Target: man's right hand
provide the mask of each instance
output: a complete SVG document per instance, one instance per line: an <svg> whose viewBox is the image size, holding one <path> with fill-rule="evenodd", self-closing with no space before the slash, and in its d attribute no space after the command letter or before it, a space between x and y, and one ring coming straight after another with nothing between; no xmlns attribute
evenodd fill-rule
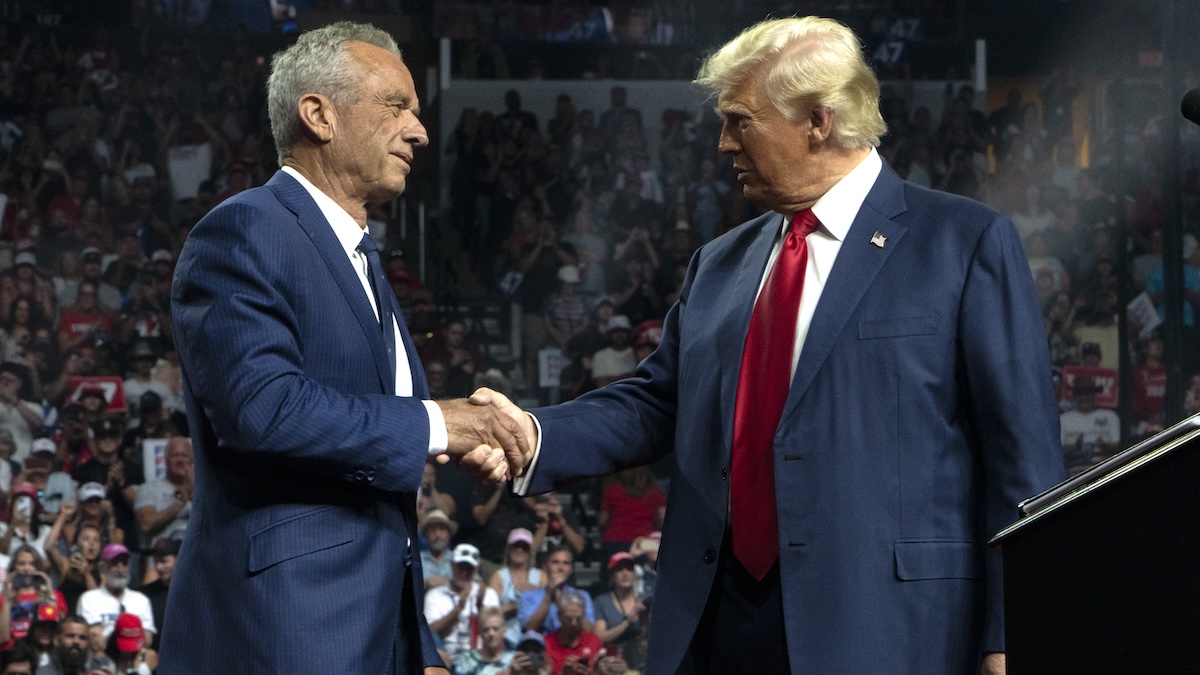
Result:
<svg viewBox="0 0 1200 675"><path fill-rule="evenodd" d="M443 414L448 434L448 451L437 458L440 463L452 460L487 485L511 478L510 459L520 459L532 453L529 440L518 422L495 405L473 404L464 398L437 402ZM524 467L523 463L515 466L518 471Z"/></svg>

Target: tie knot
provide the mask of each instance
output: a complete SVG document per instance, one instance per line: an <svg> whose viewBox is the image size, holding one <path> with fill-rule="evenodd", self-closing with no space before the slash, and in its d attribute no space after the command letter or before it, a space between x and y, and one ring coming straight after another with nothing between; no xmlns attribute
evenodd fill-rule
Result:
<svg viewBox="0 0 1200 675"><path fill-rule="evenodd" d="M811 208L795 213L791 226L791 231L803 238L817 229L819 225L818 220Z"/></svg>
<svg viewBox="0 0 1200 675"><path fill-rule="evenodd" d="M376 245L369 233L364 233L364 234L357 248L360 251L366 253L377 252L378 250Z"/></svg>

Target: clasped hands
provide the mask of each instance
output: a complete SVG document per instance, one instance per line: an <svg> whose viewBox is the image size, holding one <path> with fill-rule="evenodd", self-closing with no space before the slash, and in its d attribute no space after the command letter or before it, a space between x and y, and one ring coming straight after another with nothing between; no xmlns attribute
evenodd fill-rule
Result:
<svg viewBox="0 0 1200 675"><path fill-rule="evenodd" d="M485 387L476 390L469 398L437 402L443 413L448 434L447 451L436 456L441 465L453 460L462 468L485 484L493 484L520 476L532 459L537 440L536 427L529 415L502 394Z"/></svg>

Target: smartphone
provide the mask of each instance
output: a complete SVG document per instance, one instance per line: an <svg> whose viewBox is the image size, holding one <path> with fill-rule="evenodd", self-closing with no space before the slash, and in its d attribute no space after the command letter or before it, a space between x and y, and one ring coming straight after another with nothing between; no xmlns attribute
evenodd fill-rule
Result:
<svg viewBox="0 0 1200 675"><path fill-rule="evenodd" d="M32 513L32 499L27 495L19 495L14 502L14 510L22 515L26 517L30 517Z"/></svg>
<svg viewBox="0 0 1200 675"><path fill-rule="evenodd" d="M36 575L24 573L14 575L13 584L13 588L21 588L40 587L42 583L42 578Z"/></svg>

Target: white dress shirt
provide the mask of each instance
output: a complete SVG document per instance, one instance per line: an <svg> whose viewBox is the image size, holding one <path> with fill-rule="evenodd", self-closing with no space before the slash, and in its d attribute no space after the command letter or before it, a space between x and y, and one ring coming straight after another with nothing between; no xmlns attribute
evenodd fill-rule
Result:
<svg viewBox="0 0 1200 675"><path fill-rule="evenodd" d="M293 168L285 166L281 169L297 180L312 197L344 249L346 255L356 272L377 319L380 315L368 273L368 263L366 255L357 250L365 231L342 207L313 185L303 176ZM396 345L395 384L395 395L409 397L413 396L413 379L399 325L393 315L392 326ZM436 402L425 400L424 404L430 421L429 455L444 453L448 445L448 434L443 414ZM381 294L391 289L380 289Z"/></svg>
<svg viewBox="0 0 1200 675"><path fill-rule="evenodd" d="M792 371L793 375L816 308L841 246L856 216L882 169L882 160L874 147L861 162L813 204L812 209L821 225L806 237L808 256L803 289L797 315L797 322L792 358ZM541 427L535 416L531 416L537 428L538 441L533 458L524 474L513 481L513 493L524 496L540 453ZM781 214L779 231L759 285L760 292L778 256L786 230L790 225L790 217Z"/></svg>

